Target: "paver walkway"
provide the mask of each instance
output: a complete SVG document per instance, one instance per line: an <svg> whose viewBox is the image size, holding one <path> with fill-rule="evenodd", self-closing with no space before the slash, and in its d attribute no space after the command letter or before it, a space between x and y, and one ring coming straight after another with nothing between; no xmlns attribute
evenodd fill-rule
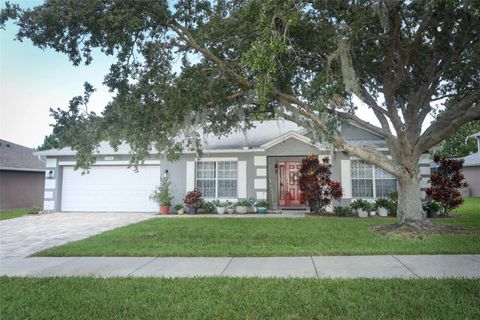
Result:
<svg viewBox="0 0 480 320"><path fill-rule="evenodd" d="M372 278L449 278L453 277L472 278L480 278L480 255L387 255L383 256L319 256L297 257L166 257L45 257L23 258L8 258L0 260L0 275L41 277L46 276L82 276L105 277L194 277L217 276L240 277L291 277L314 278L359 278L363 277Z"/></svg>
<svg viewBox="0 0 480 320"><path fill-rule="evenodd" d="M2 220L0 222L0 259L8 257L23 257L46 248L61 245L73 241L80 240L102 232L151 218L155 215L148 213L82 213L76 212L74 213L56 213L36 215L29 215L17 218Z"/></svg>

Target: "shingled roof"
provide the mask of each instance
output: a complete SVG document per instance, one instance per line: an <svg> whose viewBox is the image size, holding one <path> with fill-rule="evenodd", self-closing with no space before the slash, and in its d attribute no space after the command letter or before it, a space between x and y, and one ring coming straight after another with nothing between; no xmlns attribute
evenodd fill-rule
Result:
<svg viewBox="0 0 480 320"><path fill-rule="evenodd" d="M33 155L33 149L20 145L4 140L0 139L0 169L5 170L32 171L43 171L45 168L45 162L39 160L38 156Z"/></svg>
<svg viewBox="0 0 480 320"><path fill-rule="evenodd" d="M307 130L293 122L285 120L268 120L263 122L257 121L253 122L253 127L245 131L237 130L219 138L209 134L203 134L201 130L197 131L201 138L202 150L206 152L220 152L223 150L228 150L228 152L235 152L245 150L253 150L260 149L267 143L285 134L294 133L305 135ZM127 154L131 153L130 147L125 144L120 145L117 152L113 149L107 141L102 141L97 149L96 154ZM386 142L380 138L376 140L362 140L361 138L351 137L347 142L357 145L368 145L375 148L382 149L387 148ZM49 156L68 156L75 155L77 152L68 147L58 150L53 149L51 150L39 151L35 153L36 155ZM181 141L185 140L185 136L179 136L177 140Z"/></svg>

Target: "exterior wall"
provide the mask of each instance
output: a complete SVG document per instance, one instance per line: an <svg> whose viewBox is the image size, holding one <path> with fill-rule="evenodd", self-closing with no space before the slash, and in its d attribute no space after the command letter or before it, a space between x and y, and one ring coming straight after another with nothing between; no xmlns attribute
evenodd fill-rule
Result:
<svg viewBox="0 0 480 320"><path fill-rule="evenodd" d="M430 164L430 156L427 152L420 157L419 166L419 171L421 179L420 184L421 182L421 198L425 200L426 196L425 190L430 187L430 177L431 173Z"/></svg>
<svg viewBox="0 0 480 320"><path fill-rule="evenodd" d="M466 181L469 186L470 192L470 196L473 197L480 197L480 166L468 166L470 167L465 167L464 166L463 171Z"/></svg>
<svg viewBox="0 0 480 320"><path fill-rule="evenodd" d="M322 151L295 138L290 138L273 146L265 151L265 155L267 159L267 182L266 180L267 187L266 191L267 195L267 199L272 209L277 209L278 198L278 194L275 167L275 163L283 161L300 161L307 156L312 154L325 156L330 154L327 150ZM331 169L335 171L335 168Z"/></svg>
<svg viewBox="0 0 480 320"><path fill-rule="evenodd" d="M259 178L266 179L266 177L257 177L256 174L258 166L254 165L255 157L262 157L264 154L260 152L241 152L237 153L218 153L210 154L204 153L201 159L197 158L195 154L183 154L180 159L172 162L162 158L161 162L162 171L168 170L169 177L172 183L174 199L172 201L173 204L183 203L185 195L195 184L195 171L194 169L191 176L187 176L187 162L193 163L194 167L198 161L208 161L208 159L212 159L212 161L221 161L222 158L227 159L235 158L240 162L244 162L246 165L246 172L244 176L237 178L243 180L246 184L244 192L245 196L244 197L240 196L237 198L253 198L257 199L257 192L266 191L261 189L255 188L255 179ZM228 199L234 201L237 199Z"/></svg>
<svg viewBox="0 0 480 320"><path fill-rule="evenodd" d="M35 206L42 206L44 194L44 172L20 171L0 170L0 210L6 210L24 208Z"/></svg>
<svg viewBox="0 0 480 320"><path fill-rule="evenodd" d="M346 123L342 125L342 136L347 140L383 140L383 137L382 137L364 129L362 129L354 125L347 123Z"/></svg>
<svg viewBox="0 0 480 320"><path fill-rule="evenodd" d="M235 158L244 170L239 171L238 183L242 182L243 186L239 184L239 198L254 198L260 200L267 199L273 209L277 203L276 176L274 167L276 162L288 160L293 161L299 161L308 155L315 154L321 156L330 156L332 165L332 178L341 182L345 189L345 197L333 205L349 205L352 199L351 192L351 176L348 171L350 167L350 157L342 152L338 151L331 153L331 151L317 148L295 138L289 138L263 151L256 151L245 149L235 153L204 153L200 160L194 153L184 153L179 160L171 162L164 158L160 158L160 168L162 175L167 173L172 183L172 192L174 197L172 204L182 203L186 193L195 186L195 166L198 161L204 161L210 159L220 161L224 158ZM45 210L61 210L63 163L75 161L75 156L64 156L60 157L48 157L46 165L46 169L44 205ZM379 136L349 124L343 124L344 134L348 140L382 140ZM420 173L422 177L422 190L428 187L429 171L429 157L427 153L422 158L420 164ZM106 163L111 163L130 160L130 155L101 155L97 160ZM146 161L158 160L158 155L151 155ZM49 178L48 172L52 172L53 177Z"/></svg>
<svg viewBox="0 0 480 320"><path fill-rule="evenodd" d="M66 163L70 166L74 164L75 160L75 156L60 156L58 157L47 157L46 162L46 173L43 182L45 191L43 197L43 209L47 211L60 211L62 207L61 205L62 193L63 169ZM113 165L130 160L130 155L102 155L97 158L97 161L105 164L109 164ZM158 156L153 155L144 159L148 161L154 160L158 161ZM126 164L120 164L128 170L134 170L134 167L127 169L128 165Z"/></svg>

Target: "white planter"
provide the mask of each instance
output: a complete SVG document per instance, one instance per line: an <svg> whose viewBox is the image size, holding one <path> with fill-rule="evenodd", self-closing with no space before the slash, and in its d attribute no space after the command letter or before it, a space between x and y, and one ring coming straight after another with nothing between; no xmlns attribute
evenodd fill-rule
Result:
<svg viewBox="0 0 480 320"><path fill-rule="evenodd" d="M216 210L218 214L224 214L225 212L225 207L216 207Z"/></svg>
<svg viewBox="0 0 480 320"><path fill-rule="evenodd" d="M228 214L233 214L235 210L234 208L228 208L227 210Z"/></svg>
<svg viewBox="0 0 480 320"><path fill-rule="evenodd" d="M370 216L375 216L376 215L376 211L370 211Z"/></svg>
<svg viewBox="0 0 480 320"><path fill-rule="evenodd" d="M379 206L378 211L379 216L383 217L387 217L388 215L388 210L386 208L380 207Z"/></svg>
<svg viewBox="0 0 480 320"><path fill-rule="evenodd" d="M244 206L237 206L236 209L237 213L242 214L246 214L248 211L248 207Z"/></svg>
<svg viewBox="0 0 480 320"><path fill-rule="evenodd" d="M357 209L358 216L361 218L367 218L368 216L368 212L362 209Z"/></svg>
<svg viewBox="0 0 480 320"><path fill-rule="evenodd" d="M184 209L183 208L179 210L176 212L180 215L184 214Z"/></svg>

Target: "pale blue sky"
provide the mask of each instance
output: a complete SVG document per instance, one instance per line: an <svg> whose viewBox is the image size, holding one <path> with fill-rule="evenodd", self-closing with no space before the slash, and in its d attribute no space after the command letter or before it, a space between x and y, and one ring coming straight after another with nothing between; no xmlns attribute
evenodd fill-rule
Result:
<svg viewBox="0 0 480 320"><path fill-rule="evenodd" d="M111 98L111 94L106 87L102 84L104 75L108 72L109 66L113 61L113 57L108 57L99 52L94 55L94 59L91 65L74 67L65 55L50 49L42 50L33 46L30 40L26 39L22 42L13 39L18 28L10 21L4 30L0 30L0 138L30 147L35 147L42 143L44 136L50 133L52 120L49 116L49 108L66 107L72 97L83 94L83 83L87 81L97 88L97 92L93 94L89 107L92 111L101 111ZM22 7L35 6L43 1L24 0L18 2ZM4 8L4 1L2 0L0 7Z"/></svg>

